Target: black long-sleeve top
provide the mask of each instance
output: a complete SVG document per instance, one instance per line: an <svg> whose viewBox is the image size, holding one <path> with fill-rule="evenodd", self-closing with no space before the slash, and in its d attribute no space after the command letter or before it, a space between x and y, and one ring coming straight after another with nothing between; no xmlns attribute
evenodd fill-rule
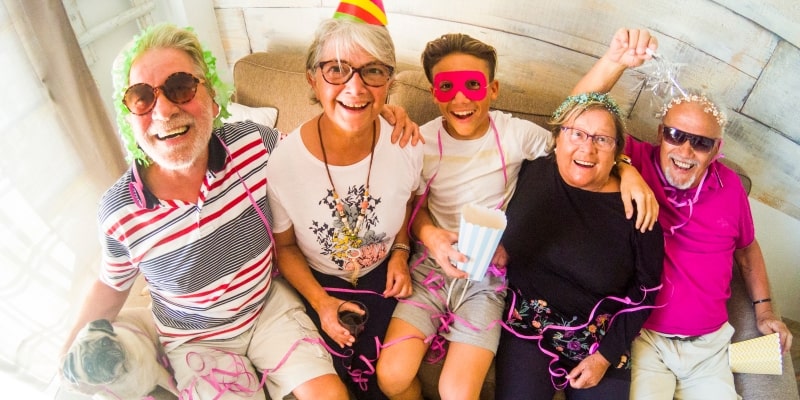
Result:
<svg viewBox="0 0 800 400"><path fill-rule="evenodd" d="M563 315L576 316L580 322L586 322L592 309L602 299L608 296L628 297L635 302L642 301L639 306L653 305L657 291L643 292L641 288L653 288L659 286L663 263L663 234L659 225L643 234L634 227L635 218L627 220L619 192L605 193L586 191L570 186L563 181L552 158L541 158L525 163L521 169L516 191L507 208L508 223L502 242L509 254L508 275L509 286L519 291L526 299L544 299L552 309ZM621 313L616 316L601 341L598 350L613 366L627 350L649 314L649 308L637 311ZM604 300L598 312L613 314L628 306L619 302ZM507 296L507 301L511 301L514 296Z"/></svg>

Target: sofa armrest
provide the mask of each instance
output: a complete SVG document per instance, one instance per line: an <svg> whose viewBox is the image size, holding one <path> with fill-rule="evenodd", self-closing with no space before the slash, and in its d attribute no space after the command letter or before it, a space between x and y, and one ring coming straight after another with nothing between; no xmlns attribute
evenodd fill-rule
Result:
<svg viewBox="0 0 800 400"><path fill-rule="evenodd" d="M763 400L798 399L798 389L791 357L785 354L783 358L783 375L734 374L736 390L744 400ZM733 276L731 284L731 296L728 303L729 322L736 329L732 339L732 343L763 336L757 329L753 306L748 294L738 265L733 265Z"/></svg>

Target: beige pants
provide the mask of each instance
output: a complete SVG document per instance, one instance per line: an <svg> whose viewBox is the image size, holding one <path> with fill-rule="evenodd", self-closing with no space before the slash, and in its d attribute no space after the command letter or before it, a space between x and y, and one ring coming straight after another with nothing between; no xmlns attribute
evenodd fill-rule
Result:
<svg viewBox="0 0 800 400"><path fill-rule="evenodd" d="M195 342L182 345L168 353L178 387L184 397L196 400L215 399L239 399L264 400L265 396L253 366L261 371L279 368L267 374L266 386L272 399L281 399L305 381L327 374L336 374L329 352L319 344L302 341L303 338L316 338L320 337L297 295L282 278L274 278L265 306L253 327L247 332L233 339Z"/></svg>
<svg viewBox="0 0 800 400"><path fill-rule="evenodd" d="M630 400L704 400L708 399L723 400L734 400L739 398L735 391L733 378L728 359L728 348L734 329L729 323L725 323L720 329L691 341L680 341L644 328L632 344L632 382L630 396Z"/></svg>

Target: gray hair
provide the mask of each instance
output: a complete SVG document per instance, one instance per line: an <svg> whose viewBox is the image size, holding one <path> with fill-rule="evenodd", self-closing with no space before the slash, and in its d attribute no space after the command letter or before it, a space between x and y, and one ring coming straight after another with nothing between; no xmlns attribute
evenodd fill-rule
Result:
<svg viewBox="0 0 800 400"><path fill-rule="evenodd" d="M320 24L315 34L314 39L307 51L306 64L306 69L309 73L313 73L322 61L321 56L325 48L333 48L335 52L335 59L339 61L343 57L362 51L368 53L378 61L394 68L396 64L395 49L393 41L386 26L374 25L347 19L335 19L331 18L324 21ZM312 94L312 100L318 102L317 98Z"/></svg>

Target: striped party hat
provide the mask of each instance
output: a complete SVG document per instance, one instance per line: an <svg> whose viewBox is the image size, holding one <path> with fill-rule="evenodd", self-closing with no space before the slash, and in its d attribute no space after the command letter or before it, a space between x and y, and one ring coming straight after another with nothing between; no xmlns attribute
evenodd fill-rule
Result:
<svg viewBox="0 0 800 400"><path fill-rule="evenodd" d="M375 25L385 26L387 23L387 19L382 2L382 0L341 0L333 18L338 18L349 19L360 22Z"/></svg>

